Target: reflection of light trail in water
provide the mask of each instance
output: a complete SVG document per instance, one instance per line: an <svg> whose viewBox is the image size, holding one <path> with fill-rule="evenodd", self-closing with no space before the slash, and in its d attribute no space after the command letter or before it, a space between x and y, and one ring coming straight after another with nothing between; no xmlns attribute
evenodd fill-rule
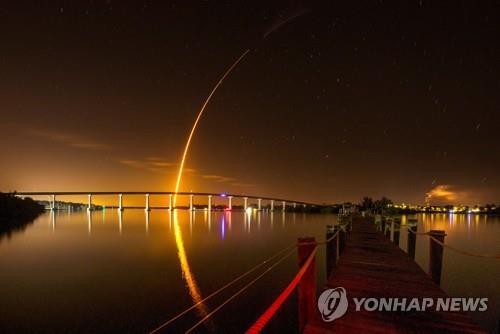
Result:
<svg viewBox="0 0 500 334"><path fill-rule="evenodd" d="M201 294L195 279L190 269L185 250L181 231L177 217L177 212L174 211L174 215L173 219L175 240L178 251L178 255L183 275L188 287L191 297L202 317L206 316L208 313L207 307L201 302ZM173 205L175 209L177 198L177 194L179 191L184 165L191 141L199 121L203 113L211 98L223 81L236 66L246 55L251 50L247 49L231 66L224 74L214 87L206 99L199 112L188 137L179 168L175 187L175 191L173 199ZM210 216L209 218L209 225L210 223Z"/></svg>
<svg viewBox="0 0 500 334"><path fill-rule="evenodd" d="M214 87L206 99L200 110L191 130L189 135L184 149L183 154L179 168L176 182L175 191L173 202L175 208L177 198L177 194L179 191L184 166L186 158L192 138L196 129L200 119L205 109L215 92L225 79L238 64L248 53L251 49L247 49L229 68L220 79Z"/></svg>
<svg viewBox="0 0 500 334"><path fill-rule="evenodd" d="M173 212L173 224L175 240L178 252L178 256L181 267L183 277L185 280L191 297L194 303L197 304L197 308L201 316L206 316L208 312L207 307L200 301L202 300L200 291L196 281L191 271L187 258L182 236L182 232L180 228L178 219L177 212Z"/></svg>

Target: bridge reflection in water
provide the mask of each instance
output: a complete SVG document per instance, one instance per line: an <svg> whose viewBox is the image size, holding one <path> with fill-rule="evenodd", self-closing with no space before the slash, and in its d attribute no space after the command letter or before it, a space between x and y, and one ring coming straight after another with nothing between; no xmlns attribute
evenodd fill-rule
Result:
<svg viewBox="0 0 500 334"><path fill-rule="evenodd" d="M219 235L220 239L224 239L227 233L231 233L233 216L242 217L243 231L247 233L260 230L262 224L263 216L268 220L269 227L272 231L277 223L284 227L286 222L285 215L290 215L288 218L291 225L297 220L297 215L304 217L305 213L291 212L281 212L259 211L254 208L243 211L227 210L219 211L197 210L187 213L189 233L192 234L197 220L201 219L205 224L207 232L211 232L213 228L218 228ZM124 228L131 224L137 226L137 217L135 213L133 220L127 219L128 213L137 212L143 210L137 209L127 209L126 212L109 208L100 210L86 211L52 210L47 210L48 220L48 224L52 232L56 233L59 227L58 219L66 218L70 218L75 215L83 214L87 232L90 236L95 233L99 233L99 229L95 230L95 226L106 224L113 221L116 225L116 232L121 235L124 234ZM187 211L176 209L171 211L167 210L165 217L167 217L168 230L176 232L175 225L179 226L179 221L178 214ZM152 226L156 224L151 211L143 211L144 215L143 221L144 229L144 233L148 235ZM214 226L214 219L216 215L217 218ZM164 210L157 210L158 213Z"/></svg>
<svg viewBox="0 0 500 334"><path fill-rule="evenodd" d="M205 318L210 311L207 306L203 303L203 297L195 277L191 269L184 244L184 240L178 217L179 209L169 209L168 214L169 230L173 230L174 238L177 251L177 255L183 278L193 303L197 310L200 318ZM252 207L248 202L248 197L245 196L243 210L239 212L243 217L244 232L251 233L252 229L252 223L256 221L257 229L260 230L261 222L261 215L262 211L269 211L269 217L271 229L274 227L274 201L270 200L271 205L263 210L262 203L262 199L258 199L256 207ZM212 228L212 208L210 199L207 207L200 209L194 207L193 199L194 195L190 195L189 228L190 233L192 234L193 224L195 220L197 212L202 213L209 232ZM102 216L102 223L106 222L106 212L110 210L105 208L99 211L92 210L91 196L89 194L89 202L86 214L87 220L87 231L90 236L93 232L93 224L99 214ZM220 238L225 240L226 228L226 222L229 231L231 231L232 225L232 211L226 207L220 214ZM119 205L117 212L118 231L121 236L123 232L124 219L123 194L119 195ZM64 214L62 210L56 210L55 200L56 196L52 195L53 202L50 208L50 222L53 233L57 228L56 217L60 214ZM144 220L145 232L148 235L150 226L150 210L152 209L147 201L145 207L145 216ZM283 228L285 225L285 217L286 205L282 200L283 206L280 214ZM231 205L233 195L229 199L229 206L233 209ZM211 326L211 320L206 322L206 326ZM71 210L67 210L67 214L72 215ZM292 207L295 207L296 203L292 202ZM149 194L145 197L149 200L150 196ZM293 220L295 220L295 213L293 213Z"/></svg>

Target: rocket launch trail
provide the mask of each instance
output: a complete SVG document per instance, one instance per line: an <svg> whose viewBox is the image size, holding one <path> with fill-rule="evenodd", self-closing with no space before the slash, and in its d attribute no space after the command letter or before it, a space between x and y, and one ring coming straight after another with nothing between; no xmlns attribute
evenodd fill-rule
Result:
<svg viewBox="0 0 500 334"><path fill-rule="evenodd" d="M213 88L208 96L205 100L196 118L189 135L185 146L180 164L176 181L174 198L173 202L175 208L177 198L177 194L179 190L181 182L183 170L191 142L192 139L198 124L206 108L212 97L225 79L250 51L250 49L246 49L240 56L226 71Z"/></svg>

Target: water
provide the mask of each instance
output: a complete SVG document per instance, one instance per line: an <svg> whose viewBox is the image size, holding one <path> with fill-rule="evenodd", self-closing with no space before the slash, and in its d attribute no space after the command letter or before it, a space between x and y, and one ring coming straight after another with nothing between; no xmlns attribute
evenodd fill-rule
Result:
<svg viewBox="0 0 500 334"><path fill-rule="evenodd" d="M456 297L489 297L488 312L476 312L470 313L480 326L492 333L498 333L498 327L500 319L500 260L489 259L466 256L447 249L444 250L441 286L449 295ZM465 251L482 254L500 254L500 216L487 216L458 214L454 215L446 214L420 214L415 216L421 223L418 228L420 233L433 229L446 231L445 243ZM428 267L429 249L429 238L425 236L417 236L416 262L427 272ZM400 247L406 250L407 240L407 231L402 230ZM403 216L402 224L407 220Z"/></svg>
<svg viewBox="0 0 500 334"><path fill-rule="evenodd" d="M0 332L29 332L36 327L38 332L147 332L194 303L191 294L206 295L274 253L290 245L300 236L313 236L324 239L325 225L335 223L335 216L320 215L308 217L302 214L256 214L246 215L242 212L226 213L213 213L209 221L207 212L198 212L191 216L188 211L179 211L177 223L182 238L176 233L175 222L166 210L152 210L148 218L143 210L125 210L121 218L115 209L104 212L76 213L58 212L54 215L48 213L42 216L22 233L14 234L10 240L3 239L0 245L0 257L2 296L0 300ZM211 325L198 327L200 331L219 330L242 331L250 325L284 287L297 271L296 255L289 258L255 285L216 314ZM276 323L296 329L294 301L290 300L287 312ZM169 331L185 330L199 318L195 311L169 327ZM240 284L206 306L211 309L240 288ZM324 264L324 250L321 250L317 260ZM184 253L178 252L181 239ZM323 274L317 273L324 277L324 266L320 266Z"/></svg>
<svg viewBox="0 0 500 334"><path fill-rule="evenodd" d="M44 214L25 230L0 240L0 259L2 296L0 300L0 332L28 333L36 329L37 333L53 332L98 333L120 332L143 333L151 330L227 282L271 255L295 242L297 237L312 236L323 241L326 224L336 224L335 215L313 215L286 213L215 213L197 212L192 215L186 211L179 211L175 219L165 210L153 210L147 215L143 210L126 210L120 215L115 209L102 212L60 212ZM464 257L445 250L443 269L442 287L452 296L490 297L489 312L473 315L485 327L494 333L498 320L500 287L497 283L500 272L498 261ZM243 332L276 297L297 272L297 261L294 253L278 266L214 315L212 321L198 327L195 332ZM499 253L500 220L496 217L427 215L418 217L423 223L419 231L435 228L447 230L446 242L471 251ZM166 328L166 332L184 332L200 319L200 315L209 312L258 274L261 270L247 279ZM296 296L294 294L269 325L272 332L282 331L296 332L297 324ZM428 243L426 237L417 237L417 262L427 269ZM320 247L317 256L317 275L319 288L325 283L325 260L324 247ZM406 232L401 232L401 247L406 248Z"/></svg>

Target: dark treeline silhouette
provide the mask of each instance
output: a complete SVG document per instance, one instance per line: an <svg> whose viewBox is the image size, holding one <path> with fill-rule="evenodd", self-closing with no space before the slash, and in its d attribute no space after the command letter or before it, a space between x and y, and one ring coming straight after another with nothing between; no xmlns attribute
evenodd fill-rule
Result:
<svg viewBox="0 0 500 334"><path fill-rule="evenodd" d="M13 231L23 229L44 211L44 207L29 197L24 199L17 197L12 193L0 193L0 237L5 234L9 235Z"/></svg>
<svg viewBox="0 0 500 334"><path fill-rule="evenodd" d="M364 197L359 205L360 209L365 211L369 210L377 212L383 212L381 211L386 210L394 203L389 199L383 196L381 199L377 200L374 201L371 197Z"/></svg>
<svg viewBox="0 0 500 334"><path fill-rule="evenodd" d="M77 202L55 201L54 206L55 206L54 210L63 210L80 211L87 210L89 204ZM42 205L46 208L50 208L51 206L51 202L49 201L43 200L39 200L38 203ZM92 210L100 210L104 209L104 206L100 205L92 204ZM107 208L115 208L114 206L110 206Z"/></svg>
<svg viewBox="0 0 500 334"><path fill-rule="evenodd" d="M300 213L338 213L341 208L342 208L342 204L330 204L332 205L322 204L324 205L307 206L297 205L295 208L291 206L287 207L287 211L291 212ZM280 209L282 208L277 208Z"/></svg>

